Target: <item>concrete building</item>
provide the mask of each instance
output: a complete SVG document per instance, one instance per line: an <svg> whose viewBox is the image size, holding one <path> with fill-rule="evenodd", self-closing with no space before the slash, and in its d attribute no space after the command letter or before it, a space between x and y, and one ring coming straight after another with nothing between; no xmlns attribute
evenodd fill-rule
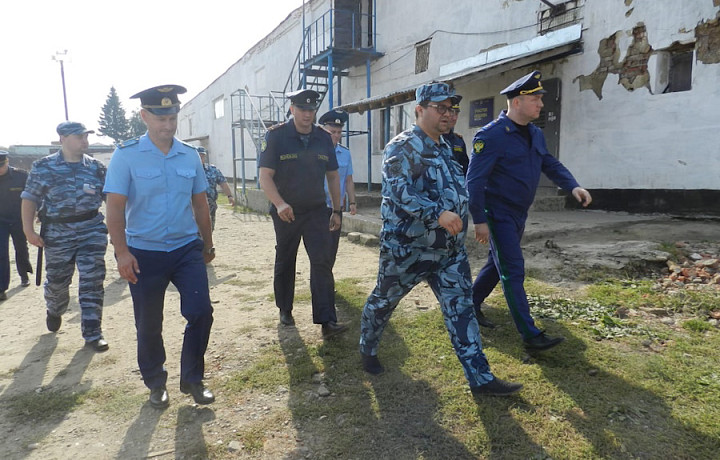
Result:
<svg viewBox="0 0 720 460"><path fill-rule="evenodd" d="M456 131L465 137L469 147L477 129L496 116L507 104L497 93L509 83L534 69L542 70L547 90L545 111L536 124L544 128L551 152L571 169L581 184L593 193L595 208L636 211L720 213L720 45L720 0L677 1L673 0L458 0L453 2L360 0L312 0L292 13L272 32L180 110L179 137L208 148L211 160L229 175L255 180L257 150L265 126L283 120L287 106L281 94L303 86L326 89L320 113L338 105L351 112L347 141L353 155L354 176L359 188L379 183L382 148L389 139L413 123L414 87L432 80L450 81L464 97ZM542 185L550 195L556 191L547 180Z"/></svg>

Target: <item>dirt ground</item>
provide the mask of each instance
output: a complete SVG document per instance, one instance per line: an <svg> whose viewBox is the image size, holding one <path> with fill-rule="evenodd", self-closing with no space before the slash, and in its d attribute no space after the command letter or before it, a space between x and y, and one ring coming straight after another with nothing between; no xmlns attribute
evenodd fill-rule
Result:
<svg viewBox="0 0 720 460"><path fill-rule="evenodd" d="M166 298L164 336L168 358L170 406L166 411L155 410L146 403L148 394L137 369L132 305L127 283L119 278L110 250L107 256L107 273L103 329L111 350L97 354L83 347L74 282L70 311L65 315L59 333L47 332L41 287L20 288L17 276L13 277L7 300L0 305L0 459L133 458L202 458L208 455L205 445L234 449L237 457L245 457L241 446L229 445L234 433L248 423L287 412L288 391L283 389L271 395L255 392L242 398L239 403L228 404L228 396L216 390L217 403L200 408L178 390L180 348L184 323L180 315L178 293L171 287ZM208 267L215 319L206 359L206 378L211 387L246 366L266 345L279 342L277 311L271 299L275 236L268 216L234 213L227 207L220 207L214 238L218 258ZM628 255L611 245L629 241L718 241L717 222L688 222L684 231L672 223L628 225L610 232L606 229L560 232L551 239L537 239L527 245L528 268L543 272L578 269L572 262L596 265L595 261L614 263ZM13 401L31 394L82 393L89 390L115 399L120 389L122 406L109 415L90 402L38 421L21 417ZM377 248L354 245L342 238L335 273L336 279L359 278L371 292L377 269ZM298 333L306 344L322 341L319 326L312 324L308 298L309 268L303 249L298 258L297 292L300 298L294 309ZM305 458L297 426L281 416L274 437L264 444L262 458ZM427 286L419 286L403 301L408 305L424 304L433 308L437 305ZM474 250L470 261L475 272L485 260L481 250ZM358 330L347 332L357 337ZM31 259L37 253L31 248Z"/></svg>

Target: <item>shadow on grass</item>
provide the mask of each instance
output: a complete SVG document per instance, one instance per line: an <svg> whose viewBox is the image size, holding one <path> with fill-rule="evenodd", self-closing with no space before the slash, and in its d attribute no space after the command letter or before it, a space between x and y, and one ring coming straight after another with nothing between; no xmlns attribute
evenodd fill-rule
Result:
<svg viewBox="0 0 720 460"><path fill-rule="evenodd" d="M551 384L553 389L540 388L538 397L547 397L547 390L561 392L556 396L551 396L545 407L528 404L518 409L531 413L535 410L547 413L568 423L572 431L558 432L557 439L548 441L549 453L564 449L563 442L582 450L582 442L586 443L585 454L600 458L663 458L684 459L715 458L720 450L720 440L700 432L677 418L662 396L618 375L625 361L620 350L603 342L585 341L562 323L544 319L549 334L565 336L566 341L554 349L528 355L521 347L521 340L507 311L499 308L488 316L502 326L497 330L483 330L483 336L491 346L503 353L521 358L529 356L528 366L539 366L541 380L526 386ZM559 402L565 398L570 398L570 405ZM598 356L591 363L588 354Z"/></svg>
<svg viewBox="0 0 720 460"><path fill-rule="evenodd" d="M362 371L358 345L359 319L362 306L353 305L338 292L335 300L341 320L349 318L350 332L326 341L313 350L304 343L295 328L279 328L281 346L290 370L290 395L289 406L302 446L289 457L366 459L371 458L417 459L467 459L476 457L438 423L439 398L437 392L426 382L414 380L399 369L409 354L406 344L395 332L391 323L386 329L381 347L390 358L384 361L387 371L379 376L372 376ZM324 372L322 382L331 392L331 396L319 397L309 383L313 374L320 371L319 365L313 364L313 354L321 361Z"/></svg>
<svg viewBox="0 0 720 460"><path fill-rule="evenodd" d="M47 371L49 361L58 343L57 334L49 333L41 336L38 341L27 354L14 376L14 380L3 393L0 403L2 410L3 423L13 431L19 426L24 425L31 426L33 430L23 431L31 433L32 439L17 438L17 434L1 433L6 454L2 458L23 458L30 455L32 451L27 449L29 444L39 443L58 427L68 415L81 403L81 397L89 388L90 384L81 384L81 380L95 353L88 348L79 348L64 369L58 372L47 386L42 385L44 375Z"/></svg>
<svg viewBox="0 0 720 460"><path fill-rule="evenodd" d="M586 359L586 344L562 324L556 324L553 331L566 337L566 344L556 353L548 353L537 357L536 361L545 377L573 400L582 412L571 412L566 415L576 429L590 441L601 456L615 458L714 458L720 451L720 440L706 436L674 417L672 410L660 396L592 363Z"/></svg>

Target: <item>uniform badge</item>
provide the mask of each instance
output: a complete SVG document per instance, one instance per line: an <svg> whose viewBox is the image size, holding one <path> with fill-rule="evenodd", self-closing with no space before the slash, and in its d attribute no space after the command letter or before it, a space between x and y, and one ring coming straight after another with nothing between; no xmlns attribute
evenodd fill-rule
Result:
<svg viewBox="0 0 720 460"><path fill-rule="evenodd" d="M172 102L170 98L168 97L164 97L161 101L161 106L163 107L167 107L172 106Z"/></svg>
<svg viewBox="0 0 720 460"><path fill-rule="evenodd" d="M473 146L474 152L476 154L477 154L481 153L484 148L485 144L484 141L480 140L478 141L476 141Z"/></svg>
<svg viewBox="0 0 720 460"><path fill-rule="evenodd" d="M267 143L265 139L262 139L261 142L261 152L263 152L265 151L267 147Z"/></svg>

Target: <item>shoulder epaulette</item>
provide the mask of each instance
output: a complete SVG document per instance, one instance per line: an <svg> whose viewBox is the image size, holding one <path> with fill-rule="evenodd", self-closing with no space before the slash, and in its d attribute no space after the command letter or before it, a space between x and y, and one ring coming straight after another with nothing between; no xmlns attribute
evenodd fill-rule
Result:
<svg viewBox="0 0 720 460"><path fill-rule="evenodd" d="M197 146L188 143L183 141L180 141L181 144L192 149L193 150L197 151Z"/></svg>
<svg viewBox="0 0 720 460"><path fill-rule="evenodd" d="M117 144L117 148L122 149L136 144L139 143L139 138L133 138L121 142Z"/></svg>
<svg viewBox="0 0 720 460"><path fill-rule="evenodd" d="M494 120L484 126L477 131L479 132L483 132L488 131L497 126L498 126L499 119L494 119Z"/></svg>
<svg viewBox="0 0 720 460"><path fill-rule="evenodd" d="M283 122L281 123L277 123L267 127L267 131L270 132L275 130L287 124L287 122Z"/></svg>

